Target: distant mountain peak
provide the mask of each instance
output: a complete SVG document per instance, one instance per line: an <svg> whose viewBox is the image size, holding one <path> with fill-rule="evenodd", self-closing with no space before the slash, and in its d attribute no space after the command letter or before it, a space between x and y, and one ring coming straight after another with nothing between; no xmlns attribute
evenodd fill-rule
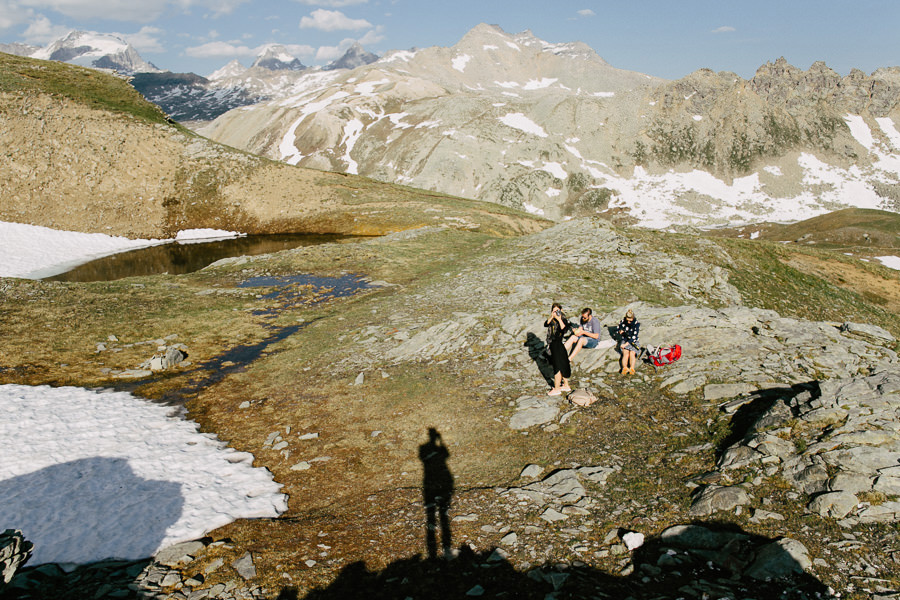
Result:
<svg viewBox="0 0 900 600"><path fill-rule="evenodd" d="M161 72L156 66L144 60L130 44L118 36L88 31L73 30L47 46L38 50L31 55L34 58L64 62L92 68L112 69L127 74L143 72Z"/></svg>
<svg viewBox="0 0 900 600"><path fill-rule="evenodd" d="M228 64L210 74L207 79L211 81L215 81L238 76L244 73L247 69L236 59L231 60Z"/></svg>
<svg viewBox="0 0 900 600"><path fill-rule="evenodd" d="M380 58L376 55L367 51L363 47L359 42L354 42L341 58L329 64L322 68L323 70L348 69L353 69L357 67L373 63Z"/></svg>
<svg viewBox="0 0 900 600"><path fill-rule="evenodd" d="M301 71L307 68L301 61L290 53L285 46L278 44L271 44L264 47L250 68L261 68L274 71L290 70L293 71Z"/></svg>

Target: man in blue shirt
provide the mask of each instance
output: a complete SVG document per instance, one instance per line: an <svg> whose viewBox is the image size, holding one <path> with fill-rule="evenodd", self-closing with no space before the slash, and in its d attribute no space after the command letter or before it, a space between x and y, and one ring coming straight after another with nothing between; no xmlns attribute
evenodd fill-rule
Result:
<svg viewBox="0 0 900 600"><path fill-rule="evenodd" d="M595 348L598 346L601 329L601 325L598 319L592 315L592 308L584 308L581 313L580 326L575 329L574 333L565 343L565 347L571 358L574 358L581 348Z"/></svg>

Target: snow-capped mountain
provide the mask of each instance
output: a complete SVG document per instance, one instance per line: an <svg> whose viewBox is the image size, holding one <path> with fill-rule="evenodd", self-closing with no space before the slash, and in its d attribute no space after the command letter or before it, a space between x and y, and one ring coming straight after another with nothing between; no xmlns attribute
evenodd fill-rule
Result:
<svg viewBox="0 0 900 600"><path fill-rule="evenodd" d="M299 59L290 54L283 45L268 45L264 49L256 58L251 68L257 68L266 69L272 71L301 71L307 68Z"/></svg>
<svg viewBox="0 0 900 600"><path fill-rule="evenodd" d="M4 44L0 44L0 52L26 57L30 57L34 52L38 51L41 47L22 43L14 42L15 43Z"/></svg>
<svg viewBox="0 0 900 600"><path fill-rule="evenodd" d="M156 66L144 60L132 46L122 39L110 34L82 31L72 31L65 36L34 52L30 56L34 58L65 62L93 68L112 69L124 74L161 72Z"/></svg>
<svg viewBox="0 0 900 600"><path fill-rule="evenodd" d="M283 46L270 45L263 48L249 69L235 59L205 78L191 73L185 74L162 73L136 75L131 82L146 98L158 105L176 121L210 121L229 110L296 93L308 87L321 85L324 80L336 77L347 67L336 66L326 74L325 69L306 67ZM361 60L378 59L375 55L368 53L357 45L349 49L337 63L349 65Z"/></svg>
<svg viewBox="0 0 900 600"><path fill-rule="evenodd" d="M308 74L291 89L291 95L227 113L199 131L218 141L293 164L350 173L518 207L551 218L614 209L646 225L664 227L682 222L707 226L739 222L799 220L846 206L900 210L900 69L883 69L869 75L856 71L843 78L820 63L805 72L779 61L763 66L752 80L704 69L675 82L614 68L583 43L550 44L526 32L510 35L498 27L481 24L454 46L390 52L372 64L314 80Z"/></svg>

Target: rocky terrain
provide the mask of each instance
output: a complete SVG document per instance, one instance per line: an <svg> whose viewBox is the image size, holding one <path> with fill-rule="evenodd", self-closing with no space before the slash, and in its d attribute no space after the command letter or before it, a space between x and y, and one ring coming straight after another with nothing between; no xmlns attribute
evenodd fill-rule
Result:
<svg viewBox="0 0 900 600"><path fill-rule="evenodd" d="M848 206L898 210L900 93L898 68L885 68L868 75L856 70L843 78L820 62L803 72L782 59L763 65L749 81L732 73L701 70L672 82L613 68L584 44L548 44L527 32L511 35L494 26L478 25L453 47L389 53L378 61L332 79L315 81L273 100L225 114L198 130L210 138L291 164L364 175L521 208L553 219L611 208L625 209L637 221L660 228L676 223L714 225L765 220L792 221Z"/></svg>
<svg viewBox="0 0 900 600"><path fill-rule="evenodd" d="M443 227L421 228L357 243L302 248L267 256L227 259L195 275L121 283L128 296L103 284L5 282L6 339L16 339L29 311L41 311L50 325L65 306L115 294L108 312L61 330L51 354L38 353L5 371L5 380L51 381L60 361L69 365L66 378L117 386L107 373L145 361L145 353L96 353L97 332L115 332L121 342L173 331L189 346L194 367L171 365L165 378L127 384L150 397L183 397L193 418L271 470L290 496L290 510L282 518L235 522L188 547L177 547L141 563L88 565L68 574L49 566L23 569L4 597L105 595L121 589L124 598L444 597L447 593L488 597L633 598L891 598L900 588L900 550L895 544L898 368L897 317L855 293L788 268L768 267L768 252L778 252L783 266L794 252L829 253L750 240L708 239L618 228L598 219L575 219L535 234L504 240ZM591 305L605 326L614 326L628 307L639 315L643 344L680 343L685 357L665 369L641 364L635 377L620 377L616 349L585 350L575 359L573 385L599 399L587 409L547 395L542 320L553 300L562 300L569 314ZM431 559L422 495L432 467L421 458L429 426L441 433L449 455L441 470L451 473L452 502L436 535L452 560ZM366 273L379 286L324 304L306 304L296 290L274 282L297 271ZM204 309L187 318L123 324L118 302L155 303L156 292L203 302ZM202 386L193 384L207 359L231 350L233 343L216 335L220 327L242 332L243 344L263 349L251 362L228 368ZM233 295L228 288L264 273L274 278L267 293ZM286 336L277 333L298 320L308 324ZM196 337L209 318L212 341ZM897 274L867 266L894 283ZM770 290L760 290L754 276L764 277ZM51 343L34 336L36 349Z"/></svg>

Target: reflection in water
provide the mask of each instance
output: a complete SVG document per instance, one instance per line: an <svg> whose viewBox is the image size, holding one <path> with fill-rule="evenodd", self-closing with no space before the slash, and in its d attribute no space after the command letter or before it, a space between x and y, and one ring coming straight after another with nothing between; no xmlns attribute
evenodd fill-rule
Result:
<svg viewBox="0 0 900 600"><path fill-rule="evenodd" d="M174 275L197 271L220 259L237 256L249 256L276 252L293 248L346 240L355 238L337 235L283 234L279 235L250 236L200 243L179 244L173 243L149 247L104 257L79 266L65 273L47 279L74 282L107 281L130 277L168 273Z"/></svg>

